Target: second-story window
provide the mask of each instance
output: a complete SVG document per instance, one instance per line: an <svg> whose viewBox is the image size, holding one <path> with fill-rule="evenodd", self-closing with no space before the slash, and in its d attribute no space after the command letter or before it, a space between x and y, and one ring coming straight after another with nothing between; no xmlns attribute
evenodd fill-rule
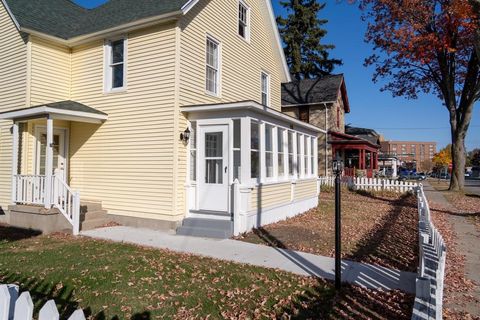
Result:
<svg viewBox="0 0 480 320"><path fill-rule="evenodd" d="M107 91L115 90L124 88L126 83L125 78L125 67L126 45L126 39L120 39L113 41L109 41L107 47L107 68L106 87Z"/></svg>
<svg viewBox="0 0 480 320"><path fill-rule="evenodd" d="M261 93L262 105L269 106L270 83L269 79L269 75L263 72L261 74Z"/></svg>
<svg viewBox="0 0 480 320"><path fill-rule="evenodd" d="M219 43L211 38L207 36L206 47L206 91L213 95L218 95L219 89Z"/></svg>
<svg viewBox="0 0 480 320"><path fill-rule="evenodd" d="M250 30L249 21L249 9L246 4L242 1L239 2L238 23L238 34L243 38L248 41L249 39L249 28Z"/></svg>

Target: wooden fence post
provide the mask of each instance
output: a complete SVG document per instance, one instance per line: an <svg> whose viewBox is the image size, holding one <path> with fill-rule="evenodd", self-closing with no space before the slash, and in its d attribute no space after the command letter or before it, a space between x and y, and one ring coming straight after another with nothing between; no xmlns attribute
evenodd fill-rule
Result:
<svg viewBox="0 0 480 320"><path fill-rule="evenodd" d="M77 310L70 316L68 320L86 320L85 316L82 310L80 309L78 310Z"/></svg>
<svg viewBox="0 0 480 320"><path fill-rule="evenodd" d="M33 304L31 297L28 291L22 293L16 302L15 307L14 316L13 320L32 320L34 307Z"/></svg>

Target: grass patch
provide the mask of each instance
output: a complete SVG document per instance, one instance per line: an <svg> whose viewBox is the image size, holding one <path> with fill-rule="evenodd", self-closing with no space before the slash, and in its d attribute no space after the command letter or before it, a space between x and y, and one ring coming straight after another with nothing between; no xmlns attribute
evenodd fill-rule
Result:
<svg viewBox="0 0 480 320"><path fill-rule="evenodd" d="M373 314L378 319L410 319L413 297L397 291L385 292L369 290L346 286L340 294L335 293L331 283L319 279L298 276L285 272L188 255L124 244L73 237L65 235L38 236L27 232L23 233L16 229L0 226L0 283L18 283L22 290L29 290L36 304L36 310L49 299L55 299L62 318L67 318L75 309L82 307L90 319L238 319L266 319L279 318L352 319L371 318Z"/></svg>
<svg viewBox="0 0 480 320"><path fill-rule="evenodd" d="M342 189L342 258L379 265L399 270L416 272L418 264L418 216L416 198L412 195L407 194L401 195L391 192L380 192L350 191ZM335 241L334 236L335 227L334 220L335 204L333 192L323 192L320 196L319 206L303 214L287 220L258 229L239 238L239 240L327 256L334 256Z"/></svg>

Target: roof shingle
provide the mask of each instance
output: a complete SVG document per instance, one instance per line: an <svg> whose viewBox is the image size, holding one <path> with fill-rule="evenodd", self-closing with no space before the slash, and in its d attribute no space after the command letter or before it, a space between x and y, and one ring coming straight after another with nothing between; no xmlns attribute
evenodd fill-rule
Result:
<svg viewBox="0 0 480 320"><path fill-rule="evenodd" d="M331 75L313 79L305 79L282 84L282 106L309 104L337 101L337 100L344 77L342 73L337 75Z"/></svg>

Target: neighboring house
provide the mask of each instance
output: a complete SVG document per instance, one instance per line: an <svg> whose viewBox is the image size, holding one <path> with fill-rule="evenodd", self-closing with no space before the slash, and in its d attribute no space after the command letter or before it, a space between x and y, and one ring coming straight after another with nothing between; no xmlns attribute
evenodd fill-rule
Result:
<svg viewBox="0 0 480 320"><path fill-rule="evenodd" d="M312 124L321 129L327 131L330 136L333 133L345 133L345 114L350 112L350 108L344 76L340 74L322 77L322 78L298 80L282 84L282 111L305 122ZM329 142L331 138L327 137L327 134L320 134L318 142L318 170L319 175L331 175L331 160L333 159L332 146Z"/></svg>
<svg viewBox="0 0 480 320"><path fill-rule="evenodd" d="M83 227L92 227L108 220L128 225L175 229L182 222L181 233L225 237L240 232L302 212L318 204L317 161L317 136L323 130L281 113L281 83L290 80L270 0L157 0L112 0L95 9L87 10L67 0L1 0L0 9L0 208L8 214L10 223L49 231L65 225L59 222L45 222L46 216L37 213L50 213L58 218L63 216L77 229L78 208L81 201Z"/></svg>

